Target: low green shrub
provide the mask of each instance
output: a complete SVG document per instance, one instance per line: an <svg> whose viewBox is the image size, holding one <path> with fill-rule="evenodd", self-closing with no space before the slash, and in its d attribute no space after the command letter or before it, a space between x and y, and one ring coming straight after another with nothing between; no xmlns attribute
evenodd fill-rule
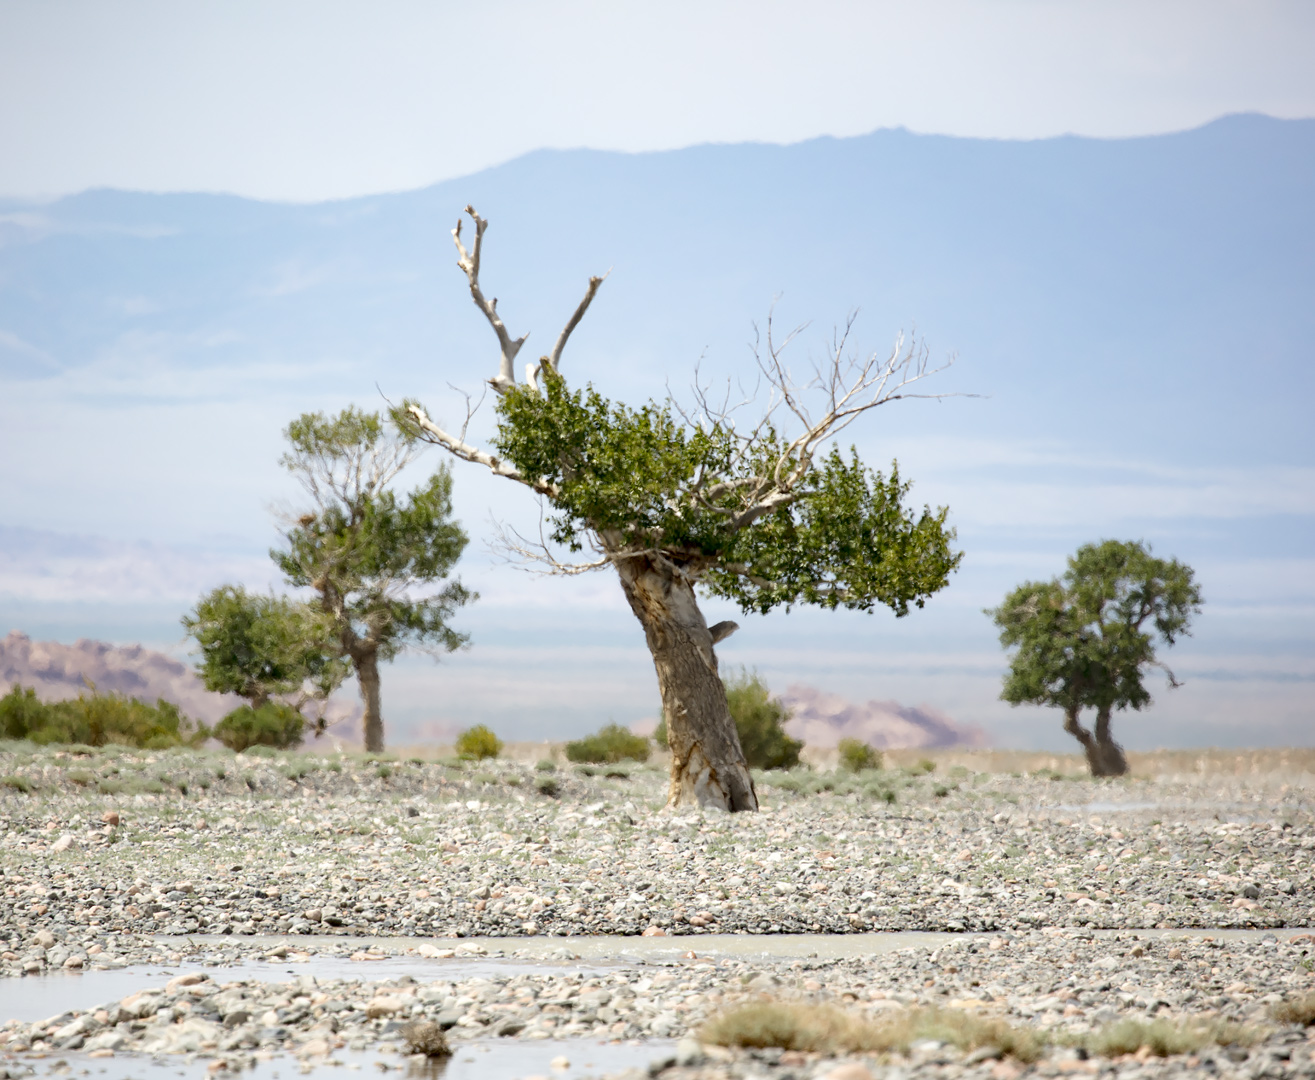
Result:
<svg viewBox="0 0 1315 1080"><path fill-rule="evenodd" d="M503 743L487 725L480 724L461 732L456 741L456 750L459 757L468 760L479 760L498 757L503 748Z"/></svg>
<svg viewBox="0 0 1315 1080"><path fill-rule="evenodd" d="M881 752L860 740L853 738L842 738L838 745L839 765L848 772L857 773L868 770L880 770L884 761Z"/></svg>
<svg viewBox="0 0 1315 1080"><path fill-rule="evenodd" d="M214 728L214 737L231 750L242 752L258 747L285 749L302 744L305 731L305 717L290 706L279 703L269 702L257 708L245 704L227 714Z"/></svg>
<svg viewBox="0 0 1315 1080"><path fill-rule="evenodd" d="M560 785L558 779L552 775L542 775L535 778L534 785L536 791L543 795L551 797L557 797L560 793Z"/></svg>
<svg viewBox="0 0 1315 1080"><path fill-rule="evenodd" d="M544 759L537 762L535 766L535 771L543 773L551 773L556 772L557 767L553 761Z"/></svg>
<svg viewBox="0 0 1315 1080"><path fill-rule="evenodd" d="M149 705L139 699L95 692L94 688L73 700L45 703L36 698L35 690L14 685L0 701L0 738L25 739L37 744L71 743L93 748L116 743L147 749L164 749L181 745L198 745L210 735L209 729L183 715L175 704L161 700Z"/></svg>
<svg viewBox="0 0 1315 1080"><path fill-rule="evenodd" d="M814 773L805 768L788 771L774 771L755 773L755 784L803 795L815 795L825 791L841 795L859 794L891 804L896 803L897 796L884 779L871 774L849 775L842 773Z"/></svg>
<svg viewBox="0 0 1315 1080"><path fill-rule="evenodd" d="M568 760L579 763L616 764L623 760L647 761L651 752L651 741L646 737L635 734L614 723L605 726L596 733L566 744L565 750Z"/></svg>
<svg viewBox="0 0 1315 1080"><path fill-rule="evenodd" d="M30 793L34 790L34 786L32 782L26 778L17 774L13 774L0 778L0 786L26 794Z"/></svg>

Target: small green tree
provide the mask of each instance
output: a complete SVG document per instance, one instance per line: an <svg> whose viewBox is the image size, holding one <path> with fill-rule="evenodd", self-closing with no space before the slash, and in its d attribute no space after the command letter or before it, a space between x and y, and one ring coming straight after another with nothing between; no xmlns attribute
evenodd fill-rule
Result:
<svg viewBox="0 0 1315 1080"><path fill-rule="evenodd" d="M392 659L407 646L452 652L469 640L447 624L456 609L476 598L457 581L448 581L435 591L420 591L445 579L467 545L467 536L451 516L451 475L445 464L402 500L388 486L423 448L412 432L395 429L377 415L349 407L333 418L319 413L302 414L284 433L292 448L280 461L297 478L314 505L285 530L286 547L269 553L290 584L314 590L313 608L331 625L337 644L336 654L352 662L364 704L364 741L367 752L385 749L378 664Z"/></svg>
<svg viewBox="0 0 1315 1080"><path fill-rule="evenodd" d="M694 408L654 402L635 409L610 401L592 387L572 393L559 370L563 350L603 281L592 277L582 300L547 354L527 366L523 384L516 381L515 361L526 338L513 339L479 280L486 221L466 207L476 227L472 249L466 250L458 226L453 235L472 298L499 340L499 370L489 382L498 395L495 454L476 447L434 422L420 403L406 402L393 415L418 436L535 491L551 506L549 542L574 553L590 548L596 559L564 564L548 546L511 545L544 560L557 573L611 568L641 625L655 665L672 751L669 805L702 804L729 810L757 809L756 793L718 671L714 646L738 628L729 620L708 626L698 605L698 592L734 600L743 611L761 613L799 603L869 612L883 604L901 616L943 587L958 563L944 509L906 507L907 486L893 466L889 475L866 468L854 451L844 455L834 441L846 427L867 412L891 401L916 396L914 385L930 374L925 351L899 342L888 355L854 356L847 341L851 323L830 344L827 356L802 385L792 379L770 323L758 373L770 396L757 417L744 417L698 388Z"/></svg>
<svg viewBox="0 0 1315 1080"><path fill-rule="evenodd" d="M1002 647L1014 650L1000 696L1012 704L1035 704L1063 709L1065 730L1081 743L1093 776L1117 776L1127 772L1126 756L1111 734L1111 716L1114 709L1143 709L1152 699L1143 682L1147 668L1160 667L1166 672L1171 689L1181 685L1156 655L1157 640L1168 647L1190 632L1191 619L1201 610L1202 598L1191 568L1176 560L1155 559L1145 543L1112 541L1084 545L1069 559L1065 575L1049 582L1027 582L1012 591L998 608L987 610L999 628ZM1082 726L1079 716L1084 708L1096 709L1094 732Z"/></svg>
<svg viewBox="0 0 1315 1080"><path fill-rule="evenodd" d="M277 697L299 711L312 699L324 700L339 686L350 671L350 665L340 657L334 626L324 615L307 604L287 597L250 593L241 586L224 585L200 598L194 611L182 617L183 628L198 644L201 658L198 670L207 689L221 693L233 693L248 700L251 709L258 711Z"/></svg>

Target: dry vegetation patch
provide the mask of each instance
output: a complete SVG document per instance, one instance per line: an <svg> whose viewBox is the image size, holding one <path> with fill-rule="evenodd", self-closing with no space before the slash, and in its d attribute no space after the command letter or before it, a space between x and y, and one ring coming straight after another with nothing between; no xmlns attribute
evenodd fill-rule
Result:
<svg viewBox="0 0 1315 1080"><path fill-rule="evenodd" d="M829 1006L779 1002L763 1002L743 1005L710 1021L699 1034L702 1041L716 1045L750 1048L770 1048L825 1053L861 1053L906 1052L917 1040L936 1040L966 1051L988 1046L1027 1063L1039 1059L1045 1043L1039 1034L1015 1027L1002 1020L951 1009L913 1008L874 1021Z"/></svg>
<svg viewBox="0 0 1315 1080"><path fill-rule="evenodd" d="M1309 1026L1315 1025L1315 991L1300 997L1289 999L1274 1006L1271 1015L1280 1022Z"/></svg>

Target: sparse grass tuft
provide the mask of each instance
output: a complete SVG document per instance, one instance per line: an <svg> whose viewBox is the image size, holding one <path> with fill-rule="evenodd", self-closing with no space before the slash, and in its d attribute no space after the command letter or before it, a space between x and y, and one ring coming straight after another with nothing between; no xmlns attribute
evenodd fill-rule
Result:
<svg viewBox="0 0 1315 1080"><path fill-rule="evenodd" d="M419 1021L403 1025L401 1032L411 1053L443 1058L449 1057L452 1052L442 1028L439 1024L431 1021Z"/></svg>
<svg viewBox="0 0 1315 1080"><path fill-rule="evenodd" d="M1162 1019L1143 1020L1128 1018L1103 1028L1086 1037L1083 1044L1090 1053L1111 1057L1135 1053L1145 1048L1153 1055L1165 1057L1198 1051L1209 1045L1230 1046L1249 1046L1260 1040L1262 1033L1254 1028L1234 1023L1217 1021L1208 1023Z"/></svg>
<svg viewBox="0 0 1315 1080"><path fill-rule="evenodd" d="M1013 1027L1001 1019L980 1017L960 1010L925 1008L912 1009L878 1020L866 1020L833 1007L779 1002L763 1002L742 1006L710 1021L698 1035L702 1041L718 1045L757 1048L778 1047L782 1049L826 1053L859 1053L905 1051L919 1039L934 1039L967 1050L990 1046L1025 1063L1038 1060L1045 1042L1037 1033Z"/></svg>
<svg viewBox="0 0 1315 1080"><path fill-rule="evenodd" d="M65 778L69 781L79 786L87 786L95 782L96 778L95 774L88 770L82 769L71 769L65 772Z"/></svg>
<svg viewBox="0 0 1315 1080"><path fill-rule="evenodd" d="M15 774L11 774L0 779L0 785L25 794L31 793L34 789L33 783L26 778Z"/></svg>
<svg viewBox="0 0 1315 1080"><path fill-rule="evenodd" d="M551 775L541 775L535 779L534 786L536 790L541 794L550 797L557 797L560 793L560 785L556 777Z"/></svg>
<svg viewBox="0 0 1315 1080"><path fill-rule="evenodd" d="M1271 1011L1271 1015L1280 1022L1309 1026L1315 1025L1315 991L1300 997L1288 999L1275 1005Z"/></svg>
<svg viewBox="0 0 1315 1080"><path fill-rule="evenodd" d="M553 773L557 771L557 767L553 761L544 759L537 762L535 766L535 771L543 773Z"/></svg>

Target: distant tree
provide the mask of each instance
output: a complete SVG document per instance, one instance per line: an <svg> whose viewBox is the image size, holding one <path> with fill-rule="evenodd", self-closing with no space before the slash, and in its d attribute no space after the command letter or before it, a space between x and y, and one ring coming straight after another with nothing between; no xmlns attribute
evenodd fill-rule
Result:
<svg viewBox="0 0 1315 1080"><path fill-rule="evenodd" d="M841 432L864 413L900 398L917 396L914 385L930 374L924 350L898 342L889 355L855 355L847 342L852 319L802 384L793 381L770 323L756 373L768 397L757 416L741 416L736 405L696 388L693 409L654 401L635 409L608 400L591 387L572 393L561 374L561 353L603 282L596 276L549 352L526 366L525 382L517 383L515 361L526 338L513 339L479 281L486 221L467 206L476 234L468 251L457 228L454 237L471 297L498 338L499 370L488 381L498 395L495 454L467 443L465 430L447 432L417 402L406 402L393 415L421 437L538 493L551 509L550 534L542 546L511 540L512 548L540 558L556 573L612 569L644 631L656 670L672 753L668 805L699 804L730 810L757 809L756 792L720 678L714 646L738 628L729 620L708 626L695 591L734 600L746 613L799 604L867 611L884 604L900 616L942 588L959 562L944 509L917 511L903 503L909 489L894 467L884 476L834 445ZM596 557L583 563L560 562L548 543L575 553L589 547Z"/></svg>
<svg viewBox="0 0 1315 1080"><path fill-rule="evenodd" d="M1153 701L1143 682L1147 668L1163 668L1172 689L1180 685L1170 670L1156 656L1157 641L1171 647L1180 636L1188 635L1192 617L1200 612L1202 597L1191 568L1177 561L1154 558L1147 545L1137 542L1106 541L1082 546L1070 559L1064 576L1049 582L1027 582L1015 589L998 608L987 610L1000 630L1001 645L1014 651L1000 697L1012 704L1035 704L1063 709L1065 730L1081 743L1093 776L1118 776L1128 771L1125 754L1110 732L1113 709L1141 709ZM1082 726L1079 716L1084 708L1096 709L1094 732Z"/></svg>
<svg viewBox="0 0 1315 1080"><path fill-rule="evenodd" d="M457 581L448 581L436 591L423 591L446 578L467 544L467 536L452 518L450 471L445 464L402 500L388 486L423 448L414 435L384 422L379 415L350 407L334 417L308 412L289 425L285 435L292 448L280 461L299 480L314 505L285 530L286 547L270 553L290 584L314 590L313 609L330 624L336 643L335 654L351 662L364 704L364 742L368 752L381 752L385 746L378 667L409 646L452 652L469 640L447 624L456 609L476 598Z"/></svg>
<svg viewBox="0 0 1315 1080"><path fill-rule="evenodd" d="M324 701L342 682L350 670L350 664L340 658L334 625L311 605L286 597L247 592L242 586L224 585L203 596L181 622L188 635L196 641L200 651L199 673L207 689L244 697L257 712L276 698L299 712L311 700Z"/></svg>

